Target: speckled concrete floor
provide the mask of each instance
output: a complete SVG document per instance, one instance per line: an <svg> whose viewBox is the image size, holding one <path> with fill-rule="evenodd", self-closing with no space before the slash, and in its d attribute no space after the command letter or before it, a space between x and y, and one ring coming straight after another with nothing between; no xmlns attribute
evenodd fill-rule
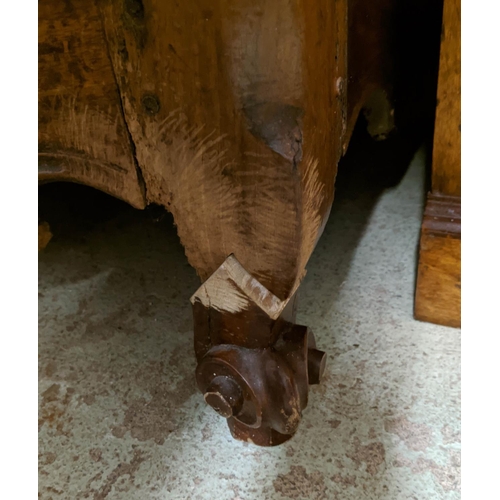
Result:
<svg viewBox="0 0 500 500"><path fill-rule="evenodd" d="M331 355L324 384L314 387L297 436L282 446L267 450L232 440L224 421L208 408L195 388L189 298L199 283L194 271L188 265L171 220L160 211L137 212L111 199L103 204L97 193L90 193L84 215L71 194L56 203L47 201L51 190L41 192L41 206L56 235L39 259L39 497L45 499L205 499L209 500L292 499L459 499L460 492L460 331L414 321L412 313L416 252L423 200L423 158L420 152L398 186L388 189L351 177L339 191L326 230L308 265L308 273L302 288L298 322L312 327L320 346Z"/></svg>

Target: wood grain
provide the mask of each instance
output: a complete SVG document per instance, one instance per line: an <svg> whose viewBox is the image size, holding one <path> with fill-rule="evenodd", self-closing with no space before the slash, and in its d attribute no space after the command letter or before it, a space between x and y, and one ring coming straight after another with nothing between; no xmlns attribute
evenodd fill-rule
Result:
<svg viewBox="0 0 500 500"><path fill-rule="evenodd" d="M133 151L121 109L121 102L108 53L99 12L94 1L75 0L69 3L63 0L52 0L39 4L39 181L46 182L59 180L83 183L122 199L139 208L145 207L145 199L134 161Z"/></svg>
<svg viewBox="0 0 500 500"><path fill-rule="evenodd" d="M415 302L415 317L420 320L459 328L461 324L461 211L459 198L447 196L429 194L421 232L418 273Z"/></svg>
<svg viewBox="0 0 500 500"><path fill-rule="evenodd" d="M147 187L147 202L165 205L172 213L189 261L204 282L232 252L249 273L282 300L289 296L303 276L305 266L325 223L332 202L337 163L341 154L344 86L334 84L346 78L347 2L320 0L314 2L282 0L271 2L260 0L173 2L147 0L143 2L102 2L102 13L114 69L123 99L125 115L136 149L137 159Z"/></svg>
<svg viewBox="0 0 500 500"><path fill-rule="evenodd" d="M291 296L304 275L306 264L322 232L332 204L338 162L344 151L361 108L368 105L371 110L369 125L372 135L383 137L392 128L391 88L395 0L364 2L360 0L235 0L180 2L157 0L102 0L95 2L53 0L40 6L40 180L69 180L85 183L139 206L154 202L171 210L189 261L204 282L232 253L251 274L282 301Z"/></svg>
<svg viewBox="0 0 500 500"><path fill-rule="evenodd" d="M433 192L456 196L460 196L461 192L461 4L460 0L445 0L444 5L438 88L438 94L433 152L432 187Z"/></svg>

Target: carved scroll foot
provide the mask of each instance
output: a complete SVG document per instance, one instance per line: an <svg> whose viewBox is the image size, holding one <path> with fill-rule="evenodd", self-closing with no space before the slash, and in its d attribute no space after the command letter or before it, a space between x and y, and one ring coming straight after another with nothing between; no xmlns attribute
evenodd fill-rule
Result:
<svg viewBox="0 0 500 500"><path fill-rule="evenodd" d="M272 446L280 444L291 438L296 431L308 399L308 384L319 384L325 368L326 354L316 349L314 337L307 327L293 324L295 296L283 301L276 297L245 270L232 254L192 297L194 320L195 349L198 362L196 373L197 384L207 402L215 411L228 420L228 424L232 434L235 438L263 446Z"/></svg>

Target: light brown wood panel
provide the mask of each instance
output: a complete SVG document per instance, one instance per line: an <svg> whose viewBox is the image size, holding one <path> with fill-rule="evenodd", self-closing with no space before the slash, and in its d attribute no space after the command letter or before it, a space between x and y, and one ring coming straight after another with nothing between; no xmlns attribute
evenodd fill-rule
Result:
<svg viewBox="0 0 500 500"><path fill-rule="evenodd" d="M121 107L120 98L106 44L100 14L94 1L76 0L69 2L62 0L39 2L39 181L44 182L60 180L84 183L128 202L139 209L146 205Z"/></svg>
<svg viewBox="0 0 500 500"><path fill-rule="evenodd" d="M429 195L421 233L419 262L415 303L415 318L421 320L449 326L459 327L461 323L461 212L459 199L453 197L436 195Z"/></svg>
<svg viewBox="0 0 500 500"><path fill-rule="evenodd" d="M460 196L461 192L461 0L444 0L442 38L440 60L434 142L433 151L432 192L456 196Z"/></svg>

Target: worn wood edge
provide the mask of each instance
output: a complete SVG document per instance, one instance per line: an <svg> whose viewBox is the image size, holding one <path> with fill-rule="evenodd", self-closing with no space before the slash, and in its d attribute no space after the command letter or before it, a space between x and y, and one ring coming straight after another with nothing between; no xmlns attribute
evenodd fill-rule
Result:
<svg viewBox="0 0 500 500"><path fill-rule="evenodd" d="M446 236L461 239L461 201L460 197L429 193L427 199L422 226L422 231L434 234L437 236Z"/></svg>
<svg viewBox="0 0 500 500"><path fill-rule="evenodd" d="M232 253L222 264L200 287L189 299L193 305L197 299L207 308L213 308L221 312L236 314L249 309L253 303L274 320L279 317L296 291L306 271L302 274L301 279L296 281L294 288L287 299L283 300L278 298L249 273L245 269Z"/></svg>
<svg viewBox="0 0 500 500"><path fill-rule="evenodd" d="M461 271L461 258L460 254L461 238L461 226L460 222L461 206L459 197L429 193L423 220L420 239L418 268L415 292L414 311L414 317L418 320L457 328L461 328L461 308L460 304L461 296L461 281L460 273L452 288L443 286L443 282L453 283L451 279L446 280L447 271L452 267ZM431 247L441 242L443 251L440 255L440 261L448 263L440 269L436 266L430 266L428 259L432 251ZM456 303L457 299L459 304L455 315L449 314L453 307L439 307L440 304L447 304L452 301ZM424 292L428 287L432 289L439 285L438 293L430 297ZM439 278L441 272L443 277ZM431 267L435 268L432 272Z"/></svg>
<svg viewBox="0 0 500 500"><path fill-rule="evenodd" d="M38 176L39 184L54 182L71 182L88 186L99 190L105 193L128 203L135 208L143 210L146 206L146 200L143 191L140 186L130 175L127 171L118 165L87 157L83 155L59 153L39 153Z"/></svg>

